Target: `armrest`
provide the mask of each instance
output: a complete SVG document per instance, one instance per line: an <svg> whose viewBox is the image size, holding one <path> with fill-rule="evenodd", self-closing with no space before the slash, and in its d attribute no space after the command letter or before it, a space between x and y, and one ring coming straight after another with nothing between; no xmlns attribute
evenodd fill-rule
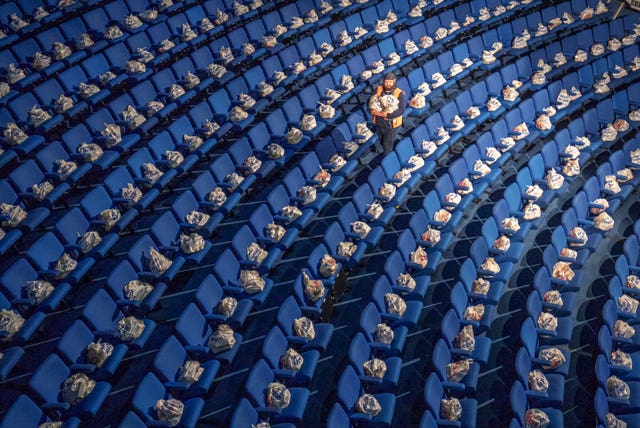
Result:
<svg viewBox="0 0 640 428"><path fill-rule="evenodd" d="M287 336L287 341L293 344L304 345L308 343L309 342L306 338L298 336Z"/></svg>
<svg viewBox="0 0 640 428"><path fill-rule="evenodd" d="M467 388L466 387L463 383L447 381L442 381L442 386L446 389L450 389L459 391L463 391Z"/></svg>
<svg viewBox="0 0 640 428"><path fill-rule="evenodd" d="M79 372L83 372L87 373L92 372L97 368L94 364L72 364L68 366L70 367L71 371Z"/></svg>
<svg viewBox="0 0 640 428"><path fill-rule="evenodd" d="M373 376L359 375L359 380L360 378L361 382L371 384L381 384L383 380L382 378L374 377Z"/></svg>
<svg viewBox="0 0 640 428"><path fill-rule="evenodd" d="M297 372L292 370L280 369L273 369L272 371L276 377L281 377L289 379L291 379L295 378Z"/></svg>
<svg viewBox="0 0 640 428"><path fill-rule="evenodd" d="M93 332L95 336L102 337L111 337L115 336L116 333L114 331L110 330L98 330Z"/></svg>
<svg viewBox="0 0 640 428"><path fill-rule="evenodd" d="M33 306L35 302L34 301L33 299L25 298L16 298L11 300L11 304L14 306L19 306L28 307Z"/></svg>
<svg viewBox="0 0 640 428"><path fill-rule="evenodd" d="M166 246L160 246L157 248L161 251L159 252L175 252L179 250L179 247L174 245L168 245Z"/></svg>
<svg viewBox="0 0 640 428"><path fill-rule="evenodd" d="M543 398L547 398L548 396L547 392L535 391L529 389L529 390L526 391L526 395L529 397L541 399Z"/></svg>
<svg viewBox="0 0 640 428"><path fill-rule="evenodd" d="M55 277L60 273L57 271L52 269L48 269L46 270L42 270L38 271L38 275L45 277Z"/></svg>
<svg viewBox="0 0 640 428"><path fill-rule="evenodd" d="M74 244L68 244L64 245L65 250L70 250L68 251L76 250L80 251L82 247L80 245Z"/></svg>
<svg viewBox="0 0 640 428"><path fill-rule="evenodd" d="M491 272L492 271L484 270L480 269L479 271L478 269L478 274L485 277L491 277L495 276L495 273Z"/></svg>
<svg viewBox="0 0 640 428"><path fill-rule="evenodd" d="M205 346L201 345L188 345L184 348L189 352L200 353L204 353L209 352L209 348Z"/></svg>
<svg viewBox="0 0 640 428"><path fill-rule="evenodd" d="M361 239L360 235L350 232L344 232L345 237L346 237L352 240L356 241Z"/></svg>
<svg viewBox="0 0 640 428"><path fill-rule="evenodd" d="M58 402L52 403L53 402L49 402L42 404L40 407L44 410L67 410L71 407L69 403Z"/></svg>
<svg viewBox="0 0 640 428"><path fill-rule="evenodd" d="M557 332L556 331L552 331L539 328L536 328L536 332L541 335L548 336L553 336L553 337L557 336Z"/></svg>
<svg viewBox="0 0 640 428"><path fill-rule="evenodd" d="M373 419L372 418L369 414L365 413L354 412L349 415L350 419L356 422L356 424L360 421L364 422L365 421L370 421Z"/></svg>
<svg viewBox="0 0 640 428"><path fill-rule="evenodd" d="M566 239L568 243L574 243L582 245L586 244L585 243L583 240L575 238L568 236L567 235Z"/></svg>
<svg viewBox="0 0 640 428"><path fill-rule="evenodd" d="M118 306L124 306L128 307L129 306L138 307L140 304L140 302L135 300L123 299L119 299L115 301Z"/></svg>
<svg viewBox="0 0 640 428"><path fill-rule="evenodd" d="M189 389L191 385L186 382L172 381L171 382L167 382L163 385L168 389L177 390L181 391L185 391Z"/></svg>
<svg viewBox="0 0 640 428"><path fill-rule="evenodd" d="M456 348L452 348L451 351L452 354L456 355L460 355L468 357L471 357L472 353L469 351L468 351L461 349Z"/></svg>
<svg viewBox="0 0 640 428"><path fill-rule="evenodd" d="M547 360L535 357L531 357L531 362L535 364L547 366L551 363Z"/></svg>
<svg viewBox="0 0 640 428"><path fill-rule="evenodd" d="M242 260L239 260L240 265L244 267L258 267L259 265L259 263L258 262L244 259L240 259Z"/></svg>
<svg viewBox="0 0 640 428"><path fill-rule="evenodd" d="M222 323L226 321L227 321L228 318L225 316L221 314L216 314L205 314L204 317L209 321L213 321Z"/></svg>
<svg viewBox="0 0 640 428"><path fill-rule="evenodd" d="M628 400L615 398L610 396L607 396L607 399L610 404L613 404L619 406L627 407L631 405L630 401Z"/></svg>

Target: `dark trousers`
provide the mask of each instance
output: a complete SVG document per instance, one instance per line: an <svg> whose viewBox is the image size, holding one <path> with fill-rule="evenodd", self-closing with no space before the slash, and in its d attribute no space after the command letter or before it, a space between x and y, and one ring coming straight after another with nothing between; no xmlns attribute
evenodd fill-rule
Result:
<svg viewBox="0 0 640 428"><path fill-rule="evenodd" d="M381 143L384 153L386 154L390 152L394 149L394 144L397 134L398 128L387 128L377 127L377 134Z"/></svg>

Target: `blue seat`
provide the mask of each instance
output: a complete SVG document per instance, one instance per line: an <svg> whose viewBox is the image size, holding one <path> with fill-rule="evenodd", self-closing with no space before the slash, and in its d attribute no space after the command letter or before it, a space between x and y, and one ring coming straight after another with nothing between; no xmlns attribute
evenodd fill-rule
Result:
<svg viewBox="0 0 640 428"><path fill-rule="evenodd" d="M578 290L574 288L566 288L562 285L559 289L563 303L561 306L542 300L543 308L557 316L570 316L572 312L574 303L576 299ZM534 276L534 287L541 299L544 299L545 294L553 289L553 284L552 279L547 268L541 267ZM547 247L544 253L556 251L553 248Z"/></svg>
<svg viewBox="0 0 640 428"><path fill-rule="evenodd" d="M73 372L81 372L89 374L92 378L100 380L107 380L111 378L120 364L128 349L126 345L122 343L112 343L113 350L107 359L99 366L89 362L86 357L87 353L87 347L90 343L102 340L104 343L104 338L97 338L88 326L82 320L75 320L71 325L64 333L58 342L56 350L59 355Z"/></svg>
<svg viewBox="0 0 640 428"><path fill-rule="evenodd" d="M611 333L604 324L600 329L598 335L598 343L601 353L600 354L611 371L624 380L636 381L640 380L640 374L637 369L634 370L633 362L640 362L640 356L635 353L628 354L632 363L631 368L614 364L611 359L612 352L614 351L614 342ZM602 364L599 360L595 364Z"/></svg>
<svg viewBox="0 0 640 428"><path fill-rule="evenodd" d="M256 408L251 403L247 398L241 398L237 403L234 411L231 417L230 428L244 428L252 425L256 425L260 423L262 419ZM295 425L290 423L270 423L270 427L275 428L295 428Z"/></svg>
<svg viewBox="0 0 640 428"><path fill-rule="evenodd" d="M277 224L275 216L272 212L267 204L261 204L254 210L249 219L249 223L256 237L258 243L266 249L271 249L274 245L284 251L291 246L296 239L300 231L294 224L291 225L295 227L286 228L285 234L276 242L267 232L267 228L269 224ZM278 213L283 206L290 204L286 203L277 207ZM285 190L281 186L280 190L287 196ZM311 210L307 210L308 213L312 214Z"/></svg>
<svg viewBox="0 0 640 428"><path fill-rule="evenodd" d="M79 282L94 264L96 261L89 257L78 258L76 267L70 272L66 273L62 276L55 268L56 264L66 251L64 246L52 232L48 232L43 235L34 243L31 246L27 252L27 258L31 261L41 277L58 280L63 279L71 284L75 284Z"/></svg>
<svg viewBox="0 0 640 428"><path fill-rule="evenodd" d="M21 394L17 398L11 405L6 412L0 425L0 428L11 428L21 426L25 427L30 426L36 426L48 422L56 423L45 413L41 407L25 394ZM62 425L63 428L75 428L80 426L80 419L74 416L64 418ZM6 358L6 353L3 358Z"/></svg>
<svg viewBox="0 0 640 428"><path fill-rule="evenodd" d="M357 238L352 232L352 223L360 220L357 210L352 202L348 202L343 205L338 213L338 220L346 236L355 239ZM384 231L382 227L378 226L373 226L362 240L362 241L366 243L369 249L375 248L382 237Z"/></svg>
<svg viewBox="0 0 640 428"><path fill-rule="evenodd" d="M502 251L495 248L494 243L501 235L498 227L493 217L489 217L483 224L482 229L482 235L489 247L489 254L493 255L498 263L505 261L513 263L518 263L520 260L524 251L524 244L521 242L515 242L511 241L507 251ZM514 189L517 191L517 185Z"/></svg>
<svg viewBox="0 0 640 428"><path fill-rule="evenodd" d="M15 56L20 62L22 64L32 64L34 56L38 52L45 54L47 49L40 46L35 38L26 38L13 45L11 50ZM51 64L41 70L36 72L36 74L40 74L41 77L46 77L51 76L64 68L64 63L61 61L56 61L52 57Z"/></svg>
<svg viewBox="0 0 640 428"><path fill-rule="evenodd" d="M209 214L210 210L208 208L212 205L196 201L195 197L191 191L185 190L176 198L171 207L174 215L182 229L191 232L196 232L202 235L207 236L213 235L225 215L221 212L216 212ZM211 216L203 225L188 223L187 220L188 215L193 212L200 212Z"/></svg>
<svg viewBox="0 0 640 428"><path fill-rule="evenodd" d="M253 307L253 303L251 299L245 299L237 300L237 305L231 317L227 318L224 314L219 314L218 307L222 299L226 297L222 288L217 280L212 274L208 274L202 281L196 291L195 298L196 303L206 319L213 321L224 322L232 326L232 328L237 329L242 326Z"/></svg>
<svg viewBox="0 0 640 428"><path fill-rule="evenodd" d="M230 155L238 169L245 178L253 175L258 179L263 180L272 172L276 165L277 164L266 156L263 156L259 153L254 151L247 139L243 137L232 145L228 150ZM255 156L261 163L260 168L254 172L243 163L251 156Z"/></svg>
<svg viewBox="0 0 640 428"><path fill-rule="evenodd" d="M380 392L389 391L397 387L400 375L402 364L402 358L395 356L385 358L386 370L383 378L379 378L366 375L363 368L363 363L372 359L375 357L365 337L361 333L357 333L352 339L349 346L349 361L352 366L358 375L360 382L366 385L367 389L373 392Z"/></svg>
<svg viewBox="0 0 640 428"><path fill-rule="evenodd" d="M548 382L549 386L547 391L536 391L530 389L528 380L530 372L534 369L531 363L531 357L525 348L520 348L515 359L515 369L519 380L525 388L525 393L532 406L537 407L561 407L564 401L564 383L565 379L562 375L553 373L543 373Z"/></svg>
<svg viewBox="0 0 640 428"><path fill-rule="evenodd" d="M3 350L3 357L0 361L0 380L5 380L9 375L13 369L18 363L21 359L25 352L24 348L17 346L12 346ZM6 421L8 416L5 414L4 420Z"/></svg>
<svg viewBox="0 0 640 428"><path fill-rule="evenodd" d="M23 257L13 261L11 265L7 267L0 277L0 289L6 298L11 301L11 305L15 308L19 308L29 313L38 312L49 313L59 306L62 301L72 288L67 282L58 283L53 291L46 298L39 302L28 297L25 287L29 281L33 281L38 280L38 273L30 263Z"/></svg>
<svg viewBox="0 0 640 428"><path fill-rule="evenodd" d="M117 118L116 122L125 132L130 133L137 134L141 136L148 135L153 127L157 125L162 114L165 108L153 115L149 115L146 107L146 103L142 104L138 96L136 96L137 92L132 89L133 98L128 94L124 94L110 101L108 107L114 118ZM145 120L135 126L131 123L124 120L124 113L130 106L135 108L138 113L146 113ZM151 98L156 92L147 91L147 96ZM167 100L165 104L170 104Z"/></svg>
<svg viewBox="0 0 640 428"><path fill-rule="evenodd" d="M372 300L375 304L382 318L389 326L393 328L401 326L405 326L410 329L412 329L417 325L422 313L423 307L423 303L419 301L413 300L405 301L406 309L403 315L390 313L387 309L386 296L388 294L395 294L394 291L388 282L380 281L377 280L372 290Z"/></svg>
<svg viewBox="0 0 640 428"><path fill-rule="evenodd" d="M319 320L321 318L325 305L326 300L329 295L331 288L331 284L323 284L324 290L322 295L314 300L310 299L308 295L305 292L305 287L303 273L307 275L311 279L318 279L310 272L308 268L302 268L299 275L297 275L293 285L293 294L303 314L315 321Z"/></svg>
<svg viewBox="0 0 640 428"><path fill-rule="evenodd" d="M401 356L408 332L407 326L398 326L393 329L394 334L393 341L389 344L378 343L375 339L375 332L378 325L384 323L378 310L373 302L369 302L365 307L361 313L360 322L360 328L370 346L373 351L385 357L390 356Z"/></svg>
<svg viewBox="0 0 640 428"><path fill-rule="evenodd" d="M464 398L460 400L462 411L461 417L459 421L442 420L440 416L441 412L441 399L446 398L445 389L435 373L431 373L426 380L424 388L424 397L428 410L437 420L438 426L442 426L446 424L448 426L455 426L465 428L471 428L476 426L477 400L469 398Z"/></svg>
<svg viewBox="0 0 640 428"><path fill-rule="evenodd" d="M129 249L127 256L132 265L136 270L141 278L148 278L159 279L169 281L176 275L185 262L185 258L179 255L173 255L168 257L171 263L167 269L161 272L151 270L150 261L150 249L152 248L163 255L167 252L154 242L150 235L146 234L138 239Z"/></svg>
<svg viewBox="0 0 640 428"><path fill-rule="evenodd" d="M162 92L155 89L151 81L147 80L139 83L130 89L131 100L132 104L138 112L145 115L146 119L136 130L142 134L149 131L153 127L161 120L173 113L178 107L177 103L165 97ZM153 101L161 102L164 106L158 111L152 112L148 106L148 104ZM127 105L121 105L116 115L118 115L122 109L127 107ZM121 100L126 99L121 97Z"/></svg>
<svg viewBox="0 0 640 428"><path fill-rule="evenodd" d="M444 389L450 392L456 393L471 394L476 391L480 369L480 365L476 362L471 362L468 372L461 381L454 381L449 379L447 366L455 361L447 345L443 339L439 339L433 348L432 360L435 371Z"/></svg>
<svg viewBox="0 0 640 428"><path fill-rule="evenodd" d="M264 358L273 372L276 378L280 379L291 385L298 386L308 384L312 379L320 357L320 352L314 348L301 353L303 360L303 365L299 370L295 371L287 369L281 367L280 359L285 353L289 347L287 339L279 327L274 326L267 334L262 345L262 354Z"/></svg>
<svg viewBox="0 0 640 428"><path fill-rule="evenodd" d="M236 341L232 348L219 353L213 354L207 344L210 336L213 332L212 324L218 320L206 318L194 303L190 303L182 313L176 323L175 332L189 354L194 357L200 360L208 360L213 358L228 365L232 362L239 349L243 339L241 335L237 333L232 334Z"/></svg>
<svg viewBox="0 0 640 428"><path fill-rule="evenodd" d="M625 338L621 336L615 335L614 325L617 320L617 312L616 303L611 298L604 303L602 314L604 323L612 336L612 339L616 346L626 352L636 352L640 347L640 334L635 334L629 338Z"/></svg>
<svg viewBox="0 0 640 428"><path fill-rule="evenodd" d="M327 417L326 424L327 428L353 428L354 426L351 422L349 416L343 407L339 403L335 403L332 407Z"/></svg>
<svg viewBox="0 0 640 428"><path fill-rule="evenodd" d="M43 135L51 131L60 125L64 121L64 117L60 114L56 114L50 106L39 103L32 92L28 92L13 99L9 105L9 109L18 122L19 127L22 124L29 124L29 128L23 128L28 135L30 127L35 133ZM29 111L35 106L37 106L49 113L50 118L37 126L34 126L29 119Z"/></svg>
<svg viewBox="0 0 640 428"><path fill-rule="evenodd" d="M441 323L441 333L453 355L471 358L481 364L486 364L488 360L492 341L489 337L479 336L475 336L475 348L471 351L460 349L455 346L455 340L462 327L460 320L454 309L450 309L444 316Z"/></svg>
<svg viewBox="0 0 640 428"><path fill-rule="evenodd" d="M249 188L256 180L256 176L246 176L235 189L229 184L225 178L236 171L236 167L232 159L227 152L216 159L210 166L210 170L216 179L217 184L229 193L235 192L242 193L246 192Z"/></svg>
<svg viewBox="0 0 640 428"><path fill-rule="evenodd" d="M83 318L92 329L94 335L98 337L107 337L114 340L119 340L117 333L117 329L118 323L126 316L118 307L116 303L108 294L105 290L99 288L89 300L82 312ZM148 319L141 319L144 324L144 328L139 337L130 341L126 342L128 347L136 349L142 348L153 332L156 323Z"/></svg>
<svg viewBox="0 0 640 428"><path fill-rule="evenodd" d="M91 191L80 201L80 205L92 225L100 230L105 230L109 232L118 232L126 228L129 224L137 215L137 211L132 209L122 212L119 220L108 228L107 225L100 217L101 212L108 209L119 209L103 186L100 186Z"/></svg>
<svg viewBox="0 0 640 428"><path fill-rule="evenodd" d="M487 242L481 237L474 240L470 248L470 255L475 265L479 275L488 279L492 282L497 282L508 283L514 268L514 263L502 260L495 260L499 267L499 271L496 273L482 269L482 265L486 259L493 256L489 253L489 248Z"/></svg>
<svg viewBox="0 0 640 428"><path fill-rule="evenodd" d="M492 210L492 216L498 228L499 233L508 236L512 242L522 242L527 236L527 235L532 228L532 223L523 221L517 216L517 212L512 211L508 203L505 199L499 199L494 206ZM518 221L519 229L516 231L503 227L504 221L506 218L516 218Z"/></svg>
<svg viewBox="0 0 640 428"><path fill-rule="evenodd" d="M266 413L270 415L270 420L276 423L283 422L299 423L302 419L309 399L310 393L309 389L298 387L288 387L291 396L289 405L282 409L269 407L265 398L267 389L269 384L276 381L276 377L274 373L267 363L261 359L254 364L245 382L245 388L247 391L248 397L259 413Z"/></svg>
<svg viewBox="0 0 640 428"><path fill-rule="evenodd" d="M442 253L435 251L429 251L427 255L427 263L425 267L412 261L411 258L412 258L411 254L418 249L421 245L417 243L410 230L409 229L405 229L398 238L396 246L402 257L407 271L415 273L417 275L425 274L429 275L434 273L442 257Z"/></svg>
<svg viewBox="0 0 640 428"><path fill-rule="evenodd" d="M325 350L331 338L334 328L332 324L324 323L315 323L314 327L316 334L313 340L308 339L297 335L294 329L294 321L303 316L302 312L295 300L294 296L289 296L282 304L278 312L277 319L279 327L283 330L288 342L293 346L303 351L314 349L321 351Z"/></svg>
<svg viewBox="0 0 640 428"><path fill-rule="evenodd" d="M387 257L384 266L386 281L396 293L400 294L404 299L422 301L431 282L431 277L428 275L412 276L416 283L415 287L412 290L398 284L398 279L401 274L408 274L403 258L399 251L393 250ZM381 277L378 281L382 281Z"/></svg>
<svg viewBox="0 0 640 428"><path fill-rule="evenodd" d="M321 192L317 192L314 200L305 204L303 199L298 194L298 190L308 185L306 180L300 168L291 168L283 179L283 183L289 195L290 199L296 203L301 210L306 207L310 207L313 211L317 212L325 206L329 201L332 196L327 193Z"/></svg>
<svg viewBox="0 0 640 428"><path fill-rule="evenodd" d="M86 233L95 231L91 223L85 216L79 208L75 207L66 213L54 226L55 232L60 239L66 250L70 252L76 258L82 257L83 252L79 244L82 236ZM114 233L101 234L101 241L87 252L83 253L97 261L106 255L114 244L118 241L118 235Z"/></svg>
<svg viewBox="0 0 640 428"><path fill-rule="evenodd" d="M477 321L464 318L465 310L476 302L471 302L464 286L460 281L454 285L451 291L451 303L458 316L462 325L472 325L477 332L480 333L489 329L495 315L496 309L495 305L485 305L483 302L484 308L484 314L481 320Z"/></svg>
<svg viewBox="0 0 640 428"><path fill-rule="evenodd" d="M57 164L62 160L76 163L77 168L62 181L72 184L76 183L93 168L91 163L79 163L84 160L81 155L73 152L67 152L60 142L55 141L48 144L43 148L37 152L35 156L45 176L60 182L62 177L57 172Z"/></svg>
<svg viewBox="0 0 640 428"><path fill-rule="evenodd" d="M358 242L350 232L345 233L341 227L339 222L334 221L325 229L323 242L330 255L334 258L347 269L350 269L360 262L368 246L363 242ZM357 247L350 256L339 255L338 250L341 242L351 242Z"/></svg>
<svg viewBox="0 0 640 428"><path fill-rule="evenodd" d="M630 395L628 399L616 398L609 393L607 387L608 380L612 374L604 356L599 355L596 361L595 371L599 386L605 390L607 402L614 413L638 413L640 410L640 382L627 380L624 382L629 386Z"/></svg>
<svg viewBox="0 0 640 428"><path fill-rule="evenodd" d="M158 423L158 417L156 411L156 404L158 400L163 399L167 400L173 398L172 394L168 391L158 378L153 373L147 373L137 387L132 400L132 405L134 409L145 422L146 426ZM201 398L190 398L182 401L184 405L184 409L177 426L182 428L195 427L197 423L204 405L204 400Z"/></svg>
<svg viewBox="0 0 640 428"><path fill-rule="evenodd" d="M126 130L121 127L118 119L110 113L107 109L103 108L93 113L93 114L86 118L86 124L93 135L93 142L107 148L106 139L101 135L101 131L103 131L108 124L114 124L120 127L122 137L120 142L110 148L121 153L128 150L141 139L139 135L132 133L127 133Z"/></svg>
<svg viewBox="0 0 640 428"><path fill-rule="evenodd" d="M534 407L529 401L525 390L522 383L518 380L513 383L510 393L510 405L519 426L524 426L525 416L526 411ZM549 427L558 428L562 428L564 425L564 417L562 411L556 408L546 407L539 410L543 411L549 418L550 422Z"/></svg>
<svg viewBox="0 0 640 428"><path fill-rule="evenodd" d="M43 205L49 207L61 198L65 192L69 190L71 186L68 183L55 179L59 177L56 173L46 175L33 159L29 159L13 170L9 175L9 179L13 184L19 195L24 201L33 206ZM47 180L54 188L41 199L38 196L33 190L32 186L41 184Z"/></svg>
<svg viewBox="0 0 640 428"><path fill-rule="evenodd" d="M192 183L192 191L198 200L198 204L205 209L213 217L221 217L217 222L221 221L224 215L228 214L240 201L240 194L234 193L227 195L226 200L220 207L208 200L208 195L218 186L212 174L208 171L204 171L195 178Z"/></svg>
<svg viewBox="0 0 640 428"><path fill-rule="evenodd" d="M33 334L37 331L39 327L45 319L45 314L42 312L34 311L27 316L27 315L23 313L25 319L23 324L17 332L15 332L10 338L8 332L2 332L0 335L4 342L13 345L20 345L28 341ZM15 312L16 308L11 305L13 304L5 298L4 294L0 293L0 310L10 310Z"/></svg>
<svg viewBox="0 0 640 428"><path fill-rule="evenodd" d="M273 247L268 250L268 254L262 262L256 262L247 259L247 248L253 243L257 243L257 238L252 231L249 225L245 224L236 232L231 242L231 246L239 260L240 264L245 267L258 270L262 273L269 271L276 263L279 259L282 252L281 248Z"/></svg>
<svg viewBox="0 0 640 428"><path fill-rule="evenodd" d="M207 395L220 367L220 363L216 360L210 360L199 364L203 371L196 382L190 383L180 380L180 373L185 363L190 359L185 349L175 336L171 335L164 342L156 354L153 363L154 371L167 390L184 398L199 397Z"/></svg>
<svg viewBox="0 0 640 428"><path fill-rule="evenodd" d="M546 373L552 373L561 375L566 378L569 375L571 354L568 349L562 348L558 348L565 358L565 362L556 368L551 369L548 365L548 361L543 359L539 358L540 351L550 348L548 345L541 345L539 341L534 322L531 318L528 318L523 321L520 331L520 337L523 347L529 356L532 365Z"/></svg>
<svg viewBox="0 0 640 428"><path fill-rule="evenodd" d="M134 177L136 184L149 188L153 188L160 190L167 186L172 179L178 174L178 170L174 168L166 169L163 171L161 167L155 166L164 173L152 183L144 174L144 164L151 164L155 165L159 162L153 158L148 148L145 147L138 150L128 158L127 163Z"/></svg>
<svg viewBox="0 0 640 428"><path fill-rule="evenodd" d="M130 300L125 294L124 287L131 281L139 280L138 274L132 265L127 260L123 260L113 268L106 280L106 289L115 300L116 304L128 313L133 313L139 315L144 315L153 309L159 301L167 288L166 284L162 282L157 282L152 285L153 287L145 297L141 300Z"/></svg>
<svg viewBox="0 0 640 428"><path fill-rule="evenodd" d="M45 407L54 411L61 415L63 419L71 417L78 417L82 419L94 417L101 407L108 394L111 389L111 385L105 382L96 382L95 386L90 394L85 397L78 403L73 406L62 400L62 387L64 382L72 373L68 366L55 354L50 354L36 370L33 374L29 382L29 387L34 394L41 403L41 407Z"/></svg>
<svg viewBox="0 0 640 428"><path fill-rule="evenodd" d="M355 408L357 400L365 393L365 391L356 372L351 366L347 366L343 371L338 381L337 390L337 399L349 415L349 418L354 425L362 423L374 427L387 427L391 426L396 402L396 396L391 393L381 393L373 394L380 405L381 410L377 415L373 416L366 413L358 412Z"/></svg>
<svg viewBox="0 0 640 428"><path fill-rule="evenodd" d="M170 258L181 257L188 263L195 264L200 263L212 247L211 241L204 240L204 247L198 251L191 253L186 253L182 248L180 244L181 236L185 234L181 226L172 213L167 211L159 217L156 220L151 226L150 232L161 251L166 252Z"/></svg>
<svg viewBox="0 0 640 428"><path fill-rule="evenodd" d="M262 291L251 294L245 291L240 282L240 275L243 267L231 248L228 248L220 254L213 269L216 276L224 290L234 293L240 298L250 298L256 304L263 304L273 287L273 281L269 278L263 277L264 283L264 287Z"/></svg>
<svg viewBox="0 0 640 428"><path fill-rule="evenodd" d="M388 206L384 207L384 211L379 215L377 219L374 219L372 215L367 212L369 206L375 202L375 197L371 187L367 184L363 184L354 191L352 196L354 205L362 221L366 222L371 226L384 226L389 223L396 211L393 206Z"/></svg>
<svg viewBox="0 0 640 428"><path fill-rule="evenodd" d="M168 39L174 42L175 46L167 51L171 56L178 54L188 48L188 44L186 42L182 42L170 29L166 22L159 22L145 29L145 32L153 44L151 47L157 50L159 44L164 40Z"/></svg>
<svg viewBox="0 0 640 428"><path fill-rule="evenodd" d="M314 150L322 167L331 171L332 175L338 175L344 177L350 177L358 165L357 160L353 159L345 160L346 162L339 170L335 171L334 170L333 164L329 163L331 157L337 154L339 155L338 148L331 137L321 139L315 146Z"/></svg>
<svg viewBox="0 0 640 428"><path fill-rule="evenodd" d="M568 344L570 341L573 329L573 322L570 318L564 317L557 317L557 327L555 331L543 329L537 326L537 321L540 314L543 310L542 301L538 293L534 292L530 293L526 304L529 317L536 323L536 330L540 343L547 345L555 345Z"/></svg>
<svg viewBox="0 0 640 428"><path fill-rule="evenodd" d="M333 194L344 184L345 180L344 176L331 174L329 183L323 185L323 184L315 180L314 179L315 175L324 168L315 152L310 152L302 158L299 165L308 185L316 186L318 192L325 192Z"/></svg>
<svg viewBox="0 0 640 428"><path fill-rule="evenodd" d="M88 109L88 104L82 100L74 93L64 89L58 82L58 80L52 78L44 82L34 88L34 92L41 106L50 111L56 111L56 100L63 95L64 95L71 99L73 105L60 113L66 119L73 119Z"/></svg>

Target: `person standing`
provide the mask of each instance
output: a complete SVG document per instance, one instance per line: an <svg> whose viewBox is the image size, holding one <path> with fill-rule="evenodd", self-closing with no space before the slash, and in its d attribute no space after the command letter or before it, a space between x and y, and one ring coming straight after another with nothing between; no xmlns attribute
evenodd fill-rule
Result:
<svg viewBox="0 0 640 428"><path fill-rule="evenodd" d="M376 127L376 131L381 142L384 154L391 152L394 148L394 144L398 131L401 126L406 107L406 93L396 86L396 78L394 74L390 73L384 76L382 85L377 88L375 94L377 98L382 100L386 96L394 96L397 100L397 108L392 111L386 111L387 107L383 103L379 104L382 108L370 107L370 112L373 117L373 122Z"/></svg>

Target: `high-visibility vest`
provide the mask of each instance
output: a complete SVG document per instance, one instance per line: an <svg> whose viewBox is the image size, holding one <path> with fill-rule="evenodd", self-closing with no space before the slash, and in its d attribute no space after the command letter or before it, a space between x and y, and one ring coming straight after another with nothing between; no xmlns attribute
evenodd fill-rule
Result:
<svg viewBox="0 0 640 428"><path fill-rule="evenodd" d="M391 124L391 128L396 128L402 125L402 116L398 116L398 117L391 119L384 119L386 120L390 120ZM401 89L396 87L394 90L392 95L396 98L399 99L400 94L403 93ZM376 91L376 95L379 97L382 95L383 87L379 86ZM377 117L379 116L373 116L373 122L375 125Z"/></svg>

